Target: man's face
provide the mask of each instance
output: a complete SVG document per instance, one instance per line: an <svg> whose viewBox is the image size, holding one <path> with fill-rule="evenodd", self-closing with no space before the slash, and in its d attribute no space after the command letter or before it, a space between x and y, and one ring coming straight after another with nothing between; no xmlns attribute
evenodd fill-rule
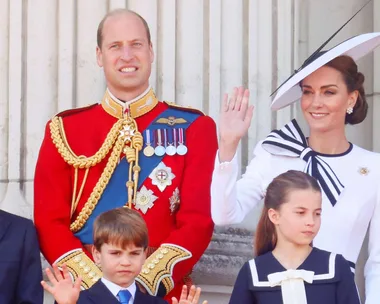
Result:
<svg viewBox="0 0 380 304"><path fill-rule="evenodd" d="M135 15L131 13L124 13L110 17L104 23L102 35L103 38L101 48L97 47L97 59L98 65L104 69L107 85L111 92L117 97L122 96L121 92L135 92L136 96L144 92L149 87L149 79L151 71L151 65L154 59L154 55L151 43L149 42L146 30L142 21Z"/></svg>

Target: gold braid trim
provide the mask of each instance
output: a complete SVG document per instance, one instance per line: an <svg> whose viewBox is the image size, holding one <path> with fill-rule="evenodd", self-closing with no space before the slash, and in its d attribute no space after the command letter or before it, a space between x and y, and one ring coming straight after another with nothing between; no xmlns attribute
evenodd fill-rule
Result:
<svg viewBox="0 0 380 304"><path fill-rule="evenodd" d="M156 296L159 288L160 283L162 283L166 290L166 294L170 292L174 287L174 283L172 277L173 270L175 265L179 262L186 260L192 257L191 252L184 248L174 244L162 244L153 254L146 259L144 266L141 272L136 279L145 288L149 294Z"/></svg>
<svg viewBox="0 0 380 304"><path fill-rule="evenodd" d="M130 209L132 207L133 199L137 191L137 186L138 174L140 170L138 163L138 152L142 149L143 143L143 138L141 133L137 131L137 125L134 119L130 117L126 117L125 119L120 120L121 127L118 133L118 138L116 141L106 166L101 175L97 183L84 206L75 220L70 226L70 230L74 233L80 230L85 224L91 215L104 191L120 159L121 154L125 153L127 161L130 165L129 179L127 183L128 197L128 205ZM134 172L132 177L132 171ZM111 130L110 133L114 131Z"/></svg>
<svg viewBox="0 0 380 304"><path fill-rule="evenodd" d="M107 164L99 179L90 196L84 206L75 220L70 226L70 230L74 233L80 230L84 225L95 208L97 204L117 165L124 146L124 140L120 136L112 151L111 155L108 160Z"/></svg>
<svg viewBox="0 0 380 304"><path fill-rule="evenodd" d="M66 264L69 271L72 276L74 281L80 276L82 279L81 285L84 289L88 289L102 277L102 273L98 266L80 249L79 249L70 253L62 258L55 263L60 267Z"/></svg>
<svg viewBox="0 0 380 304"><path fill-rule="evenodd" d="M51 138L61 156L67 163L75 168L75 173L74 190L71 209L71 214L74 213L80 199L88 173L88 169L101 162L112 149L112 152L102 173L97 183L84 206L75 220L70 226L70 230L75 233L82 228L94 210L120 159L121 154L124 152L127 160L130 166L129 175L129 179L127 183L128 197L128 206L131 208L136 196L137 190L138 177L140 170L138 163L138 154L143 146L143 138L137 127L136 121L128 115L122 119L119 119L113 126L107 136L100 149L92 157L77 156L70 147L65 134L62 118L57 116L52 119L50 126ZM81 169L86 169L85 176L81 186L77 197L76 197L78 168Z"/></svg>
<svg viewBox="0 0 380 304"><path fill-rule="evenodd" d="M111 149L116 141L122 128L124 124L124 120L122 119L118 120L113 126L107 136L101 147L93 156L89 157L77 156L71 149L68 143L64 129L62 119L63 118L55 116L52 120L50 124L50 131L52 140L60 154L67 163L75 168L89 168L94 166L99 163L104 159Z"/></svg>

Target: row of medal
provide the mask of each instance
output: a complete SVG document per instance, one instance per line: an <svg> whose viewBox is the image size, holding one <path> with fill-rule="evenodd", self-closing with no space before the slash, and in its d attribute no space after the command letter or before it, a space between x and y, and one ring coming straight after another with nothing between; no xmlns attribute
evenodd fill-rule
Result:
<svg viewBox="0 0 380 304"><path fill-rule="evenodd" d="M160 157L166 155L172 156L176 154L181 155L185 155L187 152L187 148L185 144L184 132L184 128L171 128L169 129L164 129L148 130L150 129L145 130L145 147L143 151L144 155L148 157L155 155Z"/></svg>

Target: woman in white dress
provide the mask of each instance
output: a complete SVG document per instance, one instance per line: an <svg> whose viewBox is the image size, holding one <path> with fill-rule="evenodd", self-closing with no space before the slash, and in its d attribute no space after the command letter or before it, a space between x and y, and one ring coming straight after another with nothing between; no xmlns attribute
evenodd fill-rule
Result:
<svg viewBox="0 0 380 304"><path fill-rule="evenodd" d="M380 304L380 155L361 148L349 142L346 137L345 124L358 124L366 118L368 107L363 87L364 77L357 69L356 61L344 54L349 54L356 58L362 56L367 52L357 53L367 45L356 40L356 48L348 47L350 40L322 54L310 64L306 63L301 70L288 80L277 93L271 107L277 109L293 103L297 98L296 89L300 91L302 112L310 130L310 135L307 139L294 119L280 130L272 131L267 138L256 145L253 158L241 179L237 181L238 173L238 165L236 151L241 138L247 133L253 113L253 107L248 105L249 91L242 88L235 89L231 97L225 96L220 121L220 137L219 150L216 157L211 190L212 217L216 225L225 225L239 223L261 200L265 194L267 185L278 175L289 170L298 170L306 172L316 178L322 189L323 206L322 223L320 230L312 243L318 248L343 255L349 261L353 271L368 228L369 228L369 256L365 268L366 304ZM368 52L380 44L380 32L371 36L375 38Z"/></svg>

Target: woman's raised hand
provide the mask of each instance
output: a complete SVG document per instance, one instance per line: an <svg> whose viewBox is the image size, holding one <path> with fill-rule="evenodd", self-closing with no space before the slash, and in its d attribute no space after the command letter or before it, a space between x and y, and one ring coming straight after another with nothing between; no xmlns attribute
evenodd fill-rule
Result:
<svg viewBox="0 0 380 304"><path fill-rule="evenodd" d="M242 87L234 88L233 92L230 97L226 93L224 96L221 110L219 126L220 133L219 154L219 162L231 161L236 152L239 143L242 137L247 133L251 123L254 107L249 104L249 90Z"/></svg>

